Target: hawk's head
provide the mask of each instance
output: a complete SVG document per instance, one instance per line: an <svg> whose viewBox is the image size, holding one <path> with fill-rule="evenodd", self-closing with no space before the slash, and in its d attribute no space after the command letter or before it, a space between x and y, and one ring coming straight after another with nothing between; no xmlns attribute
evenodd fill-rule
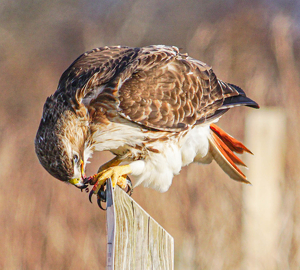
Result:
<svg viewBox="0 0 300 270"><path fill-rule="evenodd" d="M85 188L84 179L85 175L84 171L86 162L92 151L86 151L88 139L88 128L85 124L85 122L78 119L74 111L61 108L56 106L51 106L52 100L49 97L45 105L43 115L35 140L35 150L39 160L43 167L53 176L61 181L68 182L79 188ZM56 103L52 105L58 105Z"/></svg>

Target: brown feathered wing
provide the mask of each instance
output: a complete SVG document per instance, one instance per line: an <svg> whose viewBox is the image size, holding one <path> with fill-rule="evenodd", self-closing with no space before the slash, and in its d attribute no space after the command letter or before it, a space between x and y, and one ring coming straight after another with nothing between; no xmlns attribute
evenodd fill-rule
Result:
<svg viewBox="0 0 300 270"><path fill-rule="evenodd" d="M180 132L201 123L210 122L219 117L231 107L242 105L258 108L257 104L246 96L241 88L218 80L211 68L204 63L179 52L176 47L162 46L152 46L140 48L133 48L116 46L95 49L80 56L62 75L56 95L67 95L71 101L75 109L83 104L87 106L93 105L95 111L99 108L109 111L115 111L121 116L144 127L153 130ZM216 161L223 169L228 174L234 179L239 181L248 182L243 174L236 165L244 165L240 159L234 155L233 151L240 153L249 150L224 132L215 125L211 125L212 135L210 139L212 153Z"/></svg>

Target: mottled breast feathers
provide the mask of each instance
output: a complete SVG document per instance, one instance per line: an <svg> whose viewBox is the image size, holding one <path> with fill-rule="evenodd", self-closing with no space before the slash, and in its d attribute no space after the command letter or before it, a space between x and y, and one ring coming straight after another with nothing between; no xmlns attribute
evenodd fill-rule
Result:
<svg viewBox="0 0 300 270"><path fill-rule="evenodd" d="M122 117L148 128L167 131L179 131L193 125L202 123L208 120L212 120L227 111L229 107L235 103L256 107L255 103L246 104L247 100L244 92L239 88L233 85L225 83L217 79L211 68L204 63L179 52L178 48L166 46L152 46L137 48L115 46L99 48L85 53L75 60L71 66L65 71L60 80L58 89L54 95L58 96L63 92L69 96L73 105L77 107L83 104L88 107L92 104L96 105L107 111L113 109ZM239 97L238 103L235 99Z"/></svg>

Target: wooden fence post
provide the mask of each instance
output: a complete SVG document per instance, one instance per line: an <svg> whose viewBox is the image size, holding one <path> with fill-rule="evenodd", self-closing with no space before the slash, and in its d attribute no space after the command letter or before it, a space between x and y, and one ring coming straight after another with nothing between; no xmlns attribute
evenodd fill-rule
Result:
<svg viewBox="0 0 300 270"><path fill-rule="evenodd" d="M145 269L166 270L174 270L174 238L168 233L147 213L129 196L117 186L112 193L112 204L107 200L107 230L108 234L107 253L107 270L141 270ZM108 187L107 194L108 199L110 191ZM112 183L108 180L108 186Z"/></svg>
<svg viewBox="0 0 300 270"><path fill-rule="evenodd" d="M114 194L111 179L107 179L106 200L106 204L107 224L106 222L107 228L107 262L106 269L109 270L114 270L114 247L115 243L116 225L115 207L114 204Z"/></svg>
<svg viewBox="0 0 300 270"><path fill-rule="evenodd" d="M243 202L244 206L243 219L243 232L242 236L243 252L243 265L242 269L248 270L257 269L280 269L279 264L279 242L281 230L282 214L282 197L281 184L284 179L284 169L286 134L286 118L283 110L278 108L263 108L254 113L250 113L246 119L246 144L255 155L247 157L246 163L250 169L247 173L249 180L253 186L245 185L243 188Z"/></svg>

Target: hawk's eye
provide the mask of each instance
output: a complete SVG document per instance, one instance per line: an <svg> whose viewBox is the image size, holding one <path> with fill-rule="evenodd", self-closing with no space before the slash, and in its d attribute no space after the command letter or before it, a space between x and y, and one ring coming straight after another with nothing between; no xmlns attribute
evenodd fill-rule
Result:
<svg viewBox="0 0 300 270"><path fill-rule="evenodd" d="M75 155L74 153L73 158L74 163L78 163L79 159L78 155L76 153Z"/></svg>

